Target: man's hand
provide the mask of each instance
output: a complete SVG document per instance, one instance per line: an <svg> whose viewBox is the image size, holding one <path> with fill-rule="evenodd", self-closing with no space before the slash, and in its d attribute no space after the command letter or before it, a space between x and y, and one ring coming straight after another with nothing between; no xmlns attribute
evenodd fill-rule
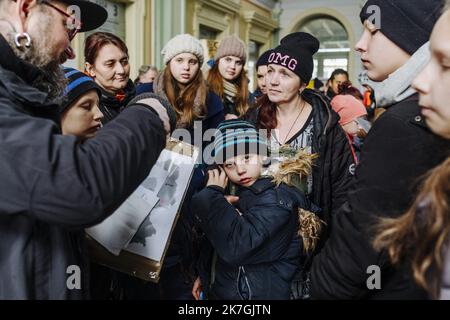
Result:
<svg viewBox="0 0 450 320"><path fill-rule="evenodd" d="M208 179L207 186L217 186L221 187L225 189L227 185L228 181L228 177L223 169L219 167L219 169L209 170L208 173Z"/></svg>
<svg viewBox="0 0 450 320"><path fill-rule="evenodd" d="M157 112L157 113L159 117L163 123L166 134L170 135L171 131L170 122L169 117L167 111L164 107L157 99L151 98L140 100L136 102L143 104L144 104L150 107Z"/></svg>

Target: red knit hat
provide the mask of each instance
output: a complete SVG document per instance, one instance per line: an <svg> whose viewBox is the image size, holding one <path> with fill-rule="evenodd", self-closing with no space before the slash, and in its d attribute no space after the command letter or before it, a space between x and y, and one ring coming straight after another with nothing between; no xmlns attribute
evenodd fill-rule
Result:
<svg viewBox="0 0 450 320"><path fill-rule="evenodd" d="M331 105L334 111L338 113L340 117L340 122L339 120L340 125L345 125L358 118L367 115L366 109L361 101L350 95L336 95L331 102Z"/></svg>

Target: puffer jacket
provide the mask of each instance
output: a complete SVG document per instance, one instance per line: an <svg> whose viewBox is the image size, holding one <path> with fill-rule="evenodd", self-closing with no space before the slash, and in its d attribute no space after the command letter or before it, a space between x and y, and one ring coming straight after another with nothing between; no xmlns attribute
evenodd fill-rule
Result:
<svg viewBox="0 0 450 320"><path fill-rule="evenodd" d="M40 70L16 57L14 53L4 38L0 37L0 136L0 299L79 299L88 297L88 271L83 256L84 252L83 233L84 228L97 224L110 215L137 187L148 174L166 143L163 125L156 113L142 106L132 106L98 133L96 137L81 144L72 136L61 136L59 125L55 122L58 106L48 100L48 95L31 86L40 74ZM75 275L73 282L68 278ZM82 278L76 280L78 274ZM71 282L75 287L68 286Z"/></svg>
<svg viewBox="0 0 450 320"><path fill-rule="evenodd" d="M224 190L217 186L211 186L204 189L193 197L192 204L192 210L195 214L196 219L209 241L204 246L198 268L203 287L209 299L230 300L258 300L275 299L285 300L289 299L291 294L290 285L298 267L304 259L302 240L297 236L298 224L298 207L318 212L318 208L314 206L295 188L283 185L276 187L270 179L264 178L255 182L253 186L239 189L239 202L238 209L242 215L224 198ZM212 256L212 247L217 253L217 257Z"/></svg>

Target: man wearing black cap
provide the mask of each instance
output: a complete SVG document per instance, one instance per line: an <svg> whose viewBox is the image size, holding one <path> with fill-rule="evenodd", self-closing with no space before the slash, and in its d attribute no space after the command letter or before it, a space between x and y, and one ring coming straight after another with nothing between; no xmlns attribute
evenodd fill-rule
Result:
<svg viewBox="0 0 450 320"><path fill-rule="evenodd" d="M312 287L313 297L317 299L426 299L426 293L415 284L407 266L392 266L389 262L386 254L377 252L372 248L372 242L377 231L375 227L381 217L395 218L405 213L414 200L420 178L429 170L444 160L450 149L449 143L431 133L420 114L417 94L411 88L412 81L429 60L429 51L426 43L430 36L433 26L440 15L442 0L417 1L401 0L369 0L361 11L361 20L364 24L365 30L355 49L361 53L361 60L376 89L377 105L388 109L375 124L366 139L353 184L348 193L346 202L335 214L334 228L326 245L314 261L312 272ZM380 10L380 22L373 19L374 9Z"/></svg>
<svg viewBox="0 0 450 320"><path fill-rule="evenodd" d="M74 136L62 136L57 124L58 106L55 102L66 85L60 64L73 55L69 44L77 32L90 30L98 27L106 21L107 13L101 6L85 1L0 0L0 235L0 299L75 299L86 298L89 289L87 285L86 253L83 248L84 228L99 223L114 211L137 187L148 174L165 145L166 135L175 124L175 116L157 101L143 100L129 107L117 118L97 133L96 137L79 144ZM70 14L69 5L77 6L81 15L74 18Z"/></svg>

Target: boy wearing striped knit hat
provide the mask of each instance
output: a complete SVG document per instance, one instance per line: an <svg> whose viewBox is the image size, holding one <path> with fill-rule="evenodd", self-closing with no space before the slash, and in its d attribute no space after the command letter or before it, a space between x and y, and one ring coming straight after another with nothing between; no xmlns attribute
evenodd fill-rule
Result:
<svg viewBox="0 0 450 320"><path fill-rule="evenodd" d="M99 107L99 100L101 96L101 91L93 79L82 72L71 68L64 68L65 76L68 82L64 93L64 101L59 110L61 117L61 129L63 134L68 135L72 135L76 137L80 140L85 140L89 138L93 138L102 126L101 121L104 116Z"/></svg>
<svg viewBox="0 0 450 320"><path fill-rule="evenodd" d="M214 143L214 152L217 169L209 170L209 179L206 188L193 197L192 206L197 222L209 241L212 250L201 250L202 256L198 265L199 276L193 286L193 294L196 299L200 298L201 291L208 299L219 300L250 300L273 299L290 299L290 291L291 281L305 258L306 253L315 247L321 223L311 211L318 211L298 189L281 182L277 184L271 178L261 176L265 156L267 156L267 143L259 134L253 125L245 121L237 120L230 120L222 123L216 132ZM239 198L233 205L227 201L225 190L228 180L237 185Z"/></svg>

